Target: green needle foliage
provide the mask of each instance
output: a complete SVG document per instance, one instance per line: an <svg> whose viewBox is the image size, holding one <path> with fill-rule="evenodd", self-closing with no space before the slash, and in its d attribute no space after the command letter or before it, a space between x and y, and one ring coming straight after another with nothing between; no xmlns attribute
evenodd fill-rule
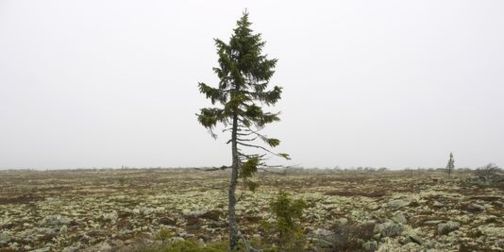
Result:
<svg viewBox="0 0 504 252"><path fill-rule="evenodd" d="M235 208L237 201L235 195L236 188L239 177L251 191L256 189L257 183L251 180L258 169L267 167L263 160L267 153L289 159L288 153L275 153L268 148L280 145L280 140L266 136L260 132L266 125L280 120L277 113L264 111L264 107L276 104L281 98L282 88L278 86L268 88L270 79L273 75L277 59L270 59L262 52L265 42L261 40L261 35L253 33L247 12L244 12L242 17L238 21L228 44L219 39L215 39L218 57L218 67L212 68L220 80L216 88L202 82L198 84L200 92L215 106L201 109L197 116L199 122L210 131L213 137L217 136L212 130L219 124L224 125L224 132L230 132L230 140L226 143L231 144L232 157L231 174L229 193L229 207L228 214L230 229L230 250L235 250L238 243L239 233L236 221ZM261 141L264 145L259 144L255 141ZM248 149L255 152L244 152Z"/></svg>
<svg viewBox="0 0 504 252"><path fill-rule="evenodd" d="M276 219L275 228L278 234L279 244L283 251L302 251L302 237L303 235L301 226L299 222L303 214L304 209L307 207L306 203L302 199L294 200L285 192L281 191L277 196L270 204L272 212Z"/></svg>

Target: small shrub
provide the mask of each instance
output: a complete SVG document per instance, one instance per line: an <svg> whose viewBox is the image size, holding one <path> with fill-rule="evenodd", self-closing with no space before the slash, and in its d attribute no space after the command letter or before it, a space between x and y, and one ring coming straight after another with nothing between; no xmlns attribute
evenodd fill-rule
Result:
<svg viewBox="0 0 504 252"><path fill-rule="evenodd" d="M334 227L334 234L332 242L332 251L363 251L363 244L367 241L372 239L374 233L375 223L366 223L362 224L354 223L348 223L346 224L341 224Z"/></svg>
<svg viewBox="0 0 504 252"><path fill-rule="evenodd" d="M296 200L292 199L286 192L280 192L275 199L272 200L270 204L272 212L275 217L275 222L273 225L273 232L277 234L277 241L280 251L302 251L305 243L302 227L299 223L306 205L305 201L300 199Z"/></svg>
<svg viewBox="0 0 504 252"><path fill-rule="evenodd" d="M475 175L479 178L487 181L496 179L500 174L498 173L502 172L502 169L492 163L491 163L479 168L475 171Z"/></svg>
<svg viewBox="0 0 504 252"><path fill-rule="evenodd" d="M173 231L169 230L165 228L162 228L157 234L155 237L156 240L160 240L164 242L168 240L173 237L174 234Z"/></svg>
<svg viewBox="0 0 504 252"><path fill-rule="evenodd" d="M129 180L125 177L120 177L119 176L118 181L121 186L124 186L128 181Z"/></svg>
<svg viewBox="0 0 504 252"><path fill-rule="evenodd" d="M504 171L500 168L494 164L491 163L479 168L473 173L476 175L476 183L483 186L488 186L497 187L503 189L504 189Z"/></svg>

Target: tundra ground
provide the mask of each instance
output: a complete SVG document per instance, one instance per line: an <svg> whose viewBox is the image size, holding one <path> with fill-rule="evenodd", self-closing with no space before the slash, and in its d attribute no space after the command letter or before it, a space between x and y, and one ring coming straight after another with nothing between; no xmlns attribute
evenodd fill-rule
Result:
<svg viewBox="0 0 504 252"><path fill-rule="evenodd" d="M166 238L189 239L205 243L227 239L226 213L228 173L221 171L210 172L193 169L107 169L101 170L28 171L0 171L0 251L132 251L144 245L159 243ZM269 201L281 190L288 192L292 197L303 199L308 203L301 224L307 241L304 250L331 250L331 246L345 239L338 232L345 225L367 225L371 228L368 240L360 240L360 249L373 251L504 251L504 201L503 190L495 187L482 187L468 182L471 176L470 172L457 172L449 179L445 173L437 171L386 171L382 172L314 170L290 170L282 173L266 172L259 173L260 186L254 194L242 188L237 192L240 199L237 209L241 231L251 240L262 240L267 234L263 224L274 221L269 208Z"/></svg>

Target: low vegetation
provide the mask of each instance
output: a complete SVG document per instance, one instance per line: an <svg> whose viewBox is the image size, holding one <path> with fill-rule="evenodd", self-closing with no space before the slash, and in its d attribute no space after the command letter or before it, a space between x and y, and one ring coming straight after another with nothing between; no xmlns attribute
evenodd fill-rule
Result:
<svg viewBox="0 0 504 252"><path fill-rule="evenodd" d="M454 170L451 177L446 176L446 170L376 171L369 169L347 171L294 169L284 173L258 172L262 184L254 194L243 185L236 190L240 200L236 210L241 231L251 247L265 251L401 251L502 251L504 247L504 205L503 189L490 183L475 183L483 180L474 171ZM208 172L191 169L122 169L118 170L25 171L0 171L0 251L158 251L226 251L229 244L227 217L227 188L229 177L227 171ZM240 240L239 247L243 251L247 244ZM492 174L490 181L499 182Z"/></svg>
<svg viewBox="0 0 504 252"><path fill-rule="evenodd" d="M300 221L303 215L303 212L306 207L305 201L301 199L294 200L285 192L281 191L270 203L271 212L275 220L269 225L264 225L267 226L269 241L274 243L281 251L303 251L304 246L305 244L303 230Z"/></svg>
<svg viewBox="0 0 504 252"><path fill-rule="evenodd" d="M504 189L504 170L500 168L494 164L491 163L479 168L475 171L476 178L473 180L478 184L483 186L498 187L502 189Z"/></svg>

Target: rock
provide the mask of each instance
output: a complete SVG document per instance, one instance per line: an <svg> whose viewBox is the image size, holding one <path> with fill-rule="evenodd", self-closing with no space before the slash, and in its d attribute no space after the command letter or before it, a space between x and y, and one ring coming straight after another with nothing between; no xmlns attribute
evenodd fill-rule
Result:
<svg viewBox="0 0 504 252"><path fill-rule="evenodd" d="M432 205L432 206L437 207L443 207L444 205L444 204L438 201L434 201Z"/></svg>
<svg viewBox="0 0 504 252"><path fill-rule="evenodd" d="M380 233L381 235L381 237L393 237L397 236L401 234L403 230L403 226L400 224L389 221L375 226L375 233Z"/></svg>
<svg viewBox="0 0 504 252"><path fill-rule="evenodd" d="M96 247L95 247L97 252L107 252L112 251L112 247L106 242L102 242L101 244L96 245Z"/></svg>
<svg viewBox="0 0 504 252"><path fill-rule="evenodd" d="M367 204L367 208L370 210L374 211L379 209L380 207L381 206L373 202L371 204L370 202L368 206Z"/></svg>
<svg viewBox="0 0 504 252"><path fill-rule="evenodd" d="M372 238L375 240L380 240L381 236L381 234L379 233L375 233L377 234L374 234Z"/></svg>
<svg viewBox="0 0 504 252"><path fill-rule="evenodd" d="M190 216L191 217L196 216L200 216L200 215L205 213L207 211L203 210L195 210L195 211L188 209L183 209L182 211L182 215L183 213L184 217L186 217Z"/></svg>
<svg viewBox="0 0 504 252"><path fill-rule="evenodd" d="M189 239L195 237L195 235L190 233L184 232L180 232L178 235L178 237L182 238L186 238Z"/></svg>
<svg viewBox="0 0 504 252"><path fill-rule="evenodd" d="M182 242L186 240L182 237L174 237L169 240L172 242Z"/></svg>
<svg viewBox="0 0 504 252"><path fill-rule="evenodd" d="M377 242L373 240L374 241L369 241L365 242L362 246L365 251L369 251L372 252L377 250L378 248L378 244Z"/></svg>
<svg viewBox="0 0 504 252"><path fill-rule="evenodd" d="M113 222L111 223L116 223L117 219L118 219L118 215L117 211L113 211L109 213L103 213L102 216L103 220Z"/></svg>
<svg viewBox="0 0 504 252"><path fill-rule="evenodd" d="M11 239L11 237L7 232L4 232L0 233L0 245L4 245L8 243Z"/></svg>
<svg viewBox="0 0 504 252"><path fill-rule="evenodd" d="M50 251L50 247L43 247L45 248L41 248L34 250L30 251L32 252L48 252Z"/></svg>
<svg viewBox="0 0 504 252"><path fill-rule="evenodd" d="M348 223L348 219L346 218L340 218L335 222L339 225L346 225Z"/></svg>
<svg viewBox="0 0 504 252"><path fill-rule="evenodd" d="M425 221L424 224L427 225L434 225L444 222L441 220L428 220L430 221Z"/></svg>
<svg viewBox="0 0 504 252"><path fill-rule="evenodd" d="M414 234L411 234L408 236L411 241L416 243L420 245L424 244L423 243L423 240L418 235Z"/></svg>
<svg viewBox="0 0 504 252"><path fill-rule="evenodd" d="M500 240L496 241L496 246L499 248L504 249L504 239L498 239Z"/></svg>
<svg viewBox="0 0 504 252"><path fill-rule="evenodd" d="M427 252L436 252L433 249L437 246L437 242L430 240L432 241L426 241L423 246L428 249L425 251Z"/></svg>
<svg viewBox="0 0 504 252"><path fill-rule="evenodd" d="M45 217L40 221L40 225L44 226L57 227L64 225L68 225L71 221L71 219L64 216L58 215L50 215Z"/></svg>
<svg viewBox="0 0 504 252"><path fill-rule="evenodd" d="M335 233L329 230L318 228L320 229L315 230L314 233L316 236L329 237L333 236L334 234Z"/></svg>
<svg viewBox="0 0 504 252"><path fill-rule="evenodd" d="M407 220L403 213L399 212L400 213L397 213L391 218L394 222L402 224L406 224L407 222Z"/></svg>
<svg viewBox="0 0 504 252"><path fill-rule="evenodd" d="M399 199L390 201L387 203L387 207L391 208L396 210L404 207L410 204L410 202L404 200Z"/></svg>
<svg viewBox="0 0 504 252"><path fill-rule="evenodd" d="M474 204L469 204L462 207L463 210L473 213L480 213L484 211L485 211L485 207L481 205L472 203Z"/></svg>
<svg viewBox="0 0 504 252"><path fill-rule="evenodd" d="M447 234L453 231L458 229L460 227L460 223L451 221L446 222L448 223L442 223L438 224L437 228L438 234L442 235Z"/></svg>
<svg viewBox="0 0 504 252"><path fill-rule="evenodd" d="M503 233L504 235L504 227L497 226L491 225L482 225L477 228L486 236L501 237Z"/></svg>

